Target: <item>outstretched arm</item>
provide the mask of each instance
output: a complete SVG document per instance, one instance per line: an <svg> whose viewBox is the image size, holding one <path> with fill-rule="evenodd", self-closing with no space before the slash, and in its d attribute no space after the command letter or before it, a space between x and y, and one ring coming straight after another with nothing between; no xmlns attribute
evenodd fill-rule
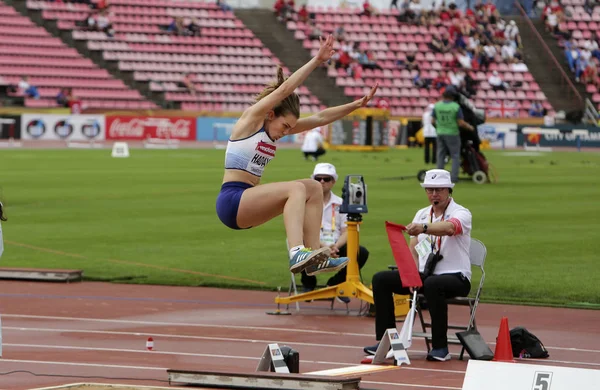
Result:
<svg viewBox="0 0 600 390"><path fill-rule="evenodd" d="M329 124L349 114L358 108L365 107L369 101L373 98L378 87L377 83L370 91L369 93L362 98L353 102L343 105L328 108L318 113L308 117L299 119L295 127L287 133L289 134L296 134L321 126Z"/></svg>
<svg viewBox="0 0 600 390"><path fill-rule="evenodd" d="M324 40L320 37L320 48L318 54L295 72L287 79L273 92L255 104L248 108L244 114L249 116L262 118L280 102L295 91L301 85L314 69L324 62L328 61L334 53L333 47L334 41L333 37L330 35Z"/></svg>

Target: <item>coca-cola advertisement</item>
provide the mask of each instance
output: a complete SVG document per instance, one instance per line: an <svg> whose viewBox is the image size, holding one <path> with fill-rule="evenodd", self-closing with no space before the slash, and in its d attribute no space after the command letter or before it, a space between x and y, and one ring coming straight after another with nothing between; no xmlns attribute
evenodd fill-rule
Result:
<svg viewBox="0 0 600 390"><path fill-rule="evenodd" d="M106 140L144 140L150 138L172 139L196 141L196 117L151 117L129 116L106 116Z"/></svg>

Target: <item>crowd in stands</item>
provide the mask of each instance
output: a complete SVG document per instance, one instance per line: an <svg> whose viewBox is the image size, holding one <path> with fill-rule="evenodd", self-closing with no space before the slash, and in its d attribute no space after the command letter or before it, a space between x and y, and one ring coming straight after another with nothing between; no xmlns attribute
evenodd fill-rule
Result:
<svg viewBox="0 0 600 390"><path fill-rule="evenodd" d="M423 64L418 60L418 52L408 50L404 58L395 60L397 69L409 70L413 76L414 86L425 89L436 88L441 94L446 86L453 85L468 97L475 97L482 81L487 82L493 91L517 90L522 87L522 81L503 80L498 72L490 70L490 65L502 63L513 72L525 72L527 68L523 61L521 40L519 29L514 20L507 21L502 18L492 0L478 0L474 7L463 12L453 3L435 2L430 6L423 6L419 0L391 0L391 6L399 23L418 26L433 27L443 25L447 27L433 34L427 46L432 53L451 54L450 58L443 62L442 68L435 77L431 77L431 72L422 73ZM343 69L347 75L361 80L365 69L381 69L375 52L369 49L365 42L347 40L343 25L335 26L334 35L338 39L337 51L332 60L330 66L336 69ZM324 32L313 14L303 5L296 11L294 0L277 0L274 7L275 15L283 22L294 21L303 23L305 36L310 39L317 39ZM369 0L365 0L361 8L356 11L358 15L365 16L377 15L377 10L372 7ZM487 80L476 80L474 72L481 71L488 73Z"/></svg>
<svg viewBox="0 0 600 390"><path fill-rule="evenodd" d="M594 25L586 24L590 19L594 20L594 9L597 4L595 0L583 0L576 2L564 2L578 7L567 9L558 0L553 0L547 3L541 3L540 8L542 9L540 17L544 22L546 31L554 36L558 41L559 45L564 48L564 54L571 72L576 82L593 88L588 88L588 92L595 92L600 89L600 78L598 72L600 61L600 53L598 41L598 32L599 26L593 21Z"/></svg>

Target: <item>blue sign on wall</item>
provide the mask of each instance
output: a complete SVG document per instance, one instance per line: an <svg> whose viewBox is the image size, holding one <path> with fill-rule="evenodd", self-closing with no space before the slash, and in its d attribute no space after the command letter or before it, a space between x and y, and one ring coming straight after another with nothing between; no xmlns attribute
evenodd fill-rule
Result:
<svg viewBox="0 0 600 390"><path fill-rule="evenodd" d="M231 131L238 118L219 117L197 117L197 128L196 132L198 141L226 142L229 138L231 134ZM286 136L276 142L281 143L288 143L293 142L293 136Z"/></svg>

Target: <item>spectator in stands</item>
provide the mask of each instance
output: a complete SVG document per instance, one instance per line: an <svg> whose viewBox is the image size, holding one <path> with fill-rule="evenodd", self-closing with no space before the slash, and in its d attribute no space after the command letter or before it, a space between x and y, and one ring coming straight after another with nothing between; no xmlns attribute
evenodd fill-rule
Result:
<svg viewBox="0 0 600 390"><path fill-rule="evenodd" d="M279 18L282 16L282 11L283 13L284 9L286 6L285 0L276 0L273 7L275 16Z"/></svg>
<svg viewBox="0 0 600 390"><path fill-rule="evenodd" d="M518 26L516 26L516 22L512 19L506 27L504 32L507 39L512 42L515 47L522 47L521 39L520 38Z"/></svg>
<svg viewBox="0 0 600 390"><path fill-rule="evenodd" d="M414 78L413 79L413 83L416 87L421 88L428 88L431 86L432 80L427 78L422 78L419 70L417 70L417 72Z"/></svg>
<svg viewBox="0 0 600 390"><path fill-rule="evenodd" d="M443 42L442 38L437 35L433 35L432 39L428 45L431 50L438 53L445 53L450 51L451 47Z"/></svg>
<svg viewBox="0 0 600 390"><path fill-rule="evenodd" d="M532 117L542 117L546 116L547 111L542 105L539 101L535 100L534 102L533 100L531 107L529 111L529 115Z"/></svg>
<svg viewBox="0 0 600 390"><path fill-rule="evenodd" d="M358 61L363 68L364 69L377 69L382 70L382 68L379 64L378 66L375 55L372 51L368 50L363 50L360 54Z"/></svg>
<svg viewBox="0 0 600 390"><path fill-rule="evenodd" d="M363 11L358 15L371 16L375 11L375 10L371 5L369 1L370 0L365 0L363 3Z"/></svg>
<svg viewBox="0 0 600 390"><path fill-rule="evenodd" d="M462 68L467 69L471 69L472 67L472 62L471 58L466 51L466 50L462 49L458 49L458 52L455 54L457 62L459 63Z"/></svg>
<svg viewBox="0 0 600 390"><path fill-rule="evenodd" d="M409 70L410 71L415 70L419 70L420 69L418 64L416 60L416 53L414 52L408 52L406 55L406 59L403 64L405 69Z"/></svg>
<svg viewBox="0 0 600 390"><path fill-rule="evenodd" d="M565 42L564 47L565 56L567 60L567 62L572 73L574 73L575 72L576 62L579 58L579 49L575 46L571 40Z"/></svg>
<svg viewBox="0 0 600 390"><path fill-rule="evenodd" d="M69 96L72 94L70 88L62 88L57 95L56 98L57 105L63 107L69 107L68 102Z"/></svg>
<svg viewBox="0 0 600 390"><path fill-rule="evenodd" d="M182 79L178 82L178 86L184 88L193 95L197 95L197 90L194 83L194 76L190 73L186 73Z"/></svg>
<svg viewBox="0 0 600 390"><path fill-rule="evenodd" d="M515 53L516 55L516 50L509 40L506 40L504 44L501 49L501 55L503 59L506 63L512 63L516 62Z"/></svg>
<svg viewBox="0 0 600 390"><path fill-rule="evenodd" d="M40 95L38 90L36 86L31 85L29 82L29 76L22 76L22 77L18 84L19 92L23 94L28 97L36 99L36 100L40 98Z"/></svg>
<svg viewBox="0 0 600 390"><path fill-rule="evenodd" d="M216 5L224 12L230 12L233 10L232 7L227 4L225 0L216 0Z"/></svg>
<svg viewBox="0 0 600 390"><path fill-rule="evenodd" d="M489 76L488 81L488 82L494 91L500 91L498 90L506 91L507 89L507 85L500 77L497 71L493 71L492 75Z"/></svg>
<svg viewBox="0 0 600 390"><path fill-rule="evenodd" d="M600 87L600 81L598 73L598 69L596 64L594 60L589 60L585 69L582 76L582 82L585 84L591 84L597 87L596 88Z"/></svg>
<svg viewBox="0 0 600 390"><path fill-rule="evenodd" d="M450 84L450 81L445 71L444 72L443 70L438 73L437 77L433 79L432 84L435 89L439 91L440 90L444 89L446 86Z"/></svg>
<svg viewBox="0 0 600 390"><path fill-rule="evenodd" d="M81 114L84 108L84 104L83 103L79 98L75 96L72 89L69 90L69 95L67 99L68 101L68 105L71 111L71 114Z"/></svg>
<svg viewBox="0 0 600 390"><path fill-rule="evenodd" d="M186 26L187 31L185 35L198 37L201 36L201 26L199 20L196 18L192 18Z"/></svg>
<svg viewBox="0 0 600 390"><path fill-rule="evenodd" d="M309 14L307 9L307 5L305 3L300 9L297 14L298 21L303 23L307 23L309 18Z"/></svg>
<svg viewBox="0 0 600 390"><path fill-rule="evenodd" d="M260 183L265 168L276 153L276 141L287 135L299 134L318 127L327 125L348 115L357 109L366 106L377 90L377 85L364 97L348 104L329 108L311 116L300 118L300 99L295 92L312 72L330 60L333 53L334 39L331 35L321 42L317 55L285 80L282 68L278 66L276 82L270 84L256 97L256 102L245 110L234 126L226 149L223 183L216 202L217 215L224 225L235 230L257 227L283 214L289 247L289 268L291 272L298 273L306 269L307 273L336 269L347 264L348 258L330 258L331 248L320 248L319 234L323 204L323 188L314 180L306 180Z"/></svg>
<svg viewBox="0 0 600 390"><path fill-rule="evenodd" d="M345 30L343 26L344 25L341 25L337 27L334 32L334 38L341 42L342 41L345 39Z"/></svg>
<svg viewBox="0 0 600 390"><path fill-rule="evenodd" d="M306 34L309 38L310 39L319 39L319 37L321 37L323 33L321 29L316 23L315 21L310 20L307 26L307 30Z"/></svg>
<svg viewBox="0 0 600 390"><path fill-rule="evenodd" d="M545 22L546 31L547 31L554 34L558 33L558 26L559 22L557 13L551 12L547 14L547 16Z"/></svg>
<svg viewBox="0 0 600 390"><path fill-rule="evenodd" d="M391 8L396 7L397 11L398 9L399 11L398 0L392 0L390 5L390 9L393 9Z"/></svg>
<svg viewBox="0 0 600 390"><path fill-rule="evenodd" d="M114 36L114 31L111 23L109 19L108 11L105 9L99 11L99 13L96 18L96 30L104 32L107 36L112 37Z"/></svg>

